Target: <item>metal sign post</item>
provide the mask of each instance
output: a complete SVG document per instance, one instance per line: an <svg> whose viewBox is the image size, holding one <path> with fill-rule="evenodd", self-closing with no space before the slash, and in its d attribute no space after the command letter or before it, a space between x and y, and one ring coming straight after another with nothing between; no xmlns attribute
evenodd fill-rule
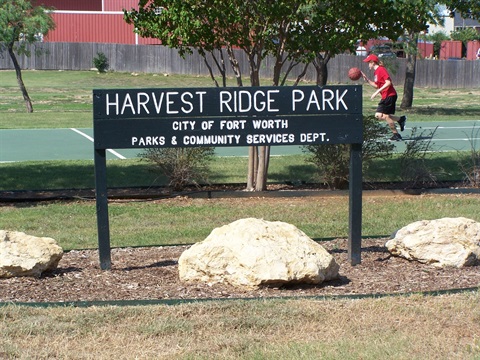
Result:
<svg viewBox="0 0 480 360"><path fill-rule="evenodd" d="M93 90L93 113L97 218L100 264L102 269L111 269L105 150L110 149L170 147L196 147L207 146L214 147L331 144L351 144L350 169L349 242L349 259L353 265L360 263L362 203L362 176L361 153L363 138L362 103L362 86L327 86L225 88L145 89Z"/></svg>

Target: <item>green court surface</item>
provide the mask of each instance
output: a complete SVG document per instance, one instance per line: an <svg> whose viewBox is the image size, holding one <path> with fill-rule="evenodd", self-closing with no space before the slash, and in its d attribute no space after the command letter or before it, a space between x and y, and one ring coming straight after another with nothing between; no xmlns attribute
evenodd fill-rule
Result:
<svg viewBox="0 0 480 360"><path fill-rule="evenodd" d="M44 129L0 130L0 162L10 162L36 160L88 160L94 158L93 135L93 129L66 129ZM472 146L479 150L480 146L480 120L473 121L429 122L416 123L408 121L405 131L401 133L405 142L395 142L397 151L403 151L407 142L413 140L412 129L417 128L414 134L419 141L431 141L431 149L435 151L444 151L471 150ZM107 159L124 159L137 157L139 150L135 149L112 149L107 152ZM216 147L217 156L247 156L249 150L245 147ZM271 155L279 155L302 154L301 147L297 146L271 146Z"/></svg>

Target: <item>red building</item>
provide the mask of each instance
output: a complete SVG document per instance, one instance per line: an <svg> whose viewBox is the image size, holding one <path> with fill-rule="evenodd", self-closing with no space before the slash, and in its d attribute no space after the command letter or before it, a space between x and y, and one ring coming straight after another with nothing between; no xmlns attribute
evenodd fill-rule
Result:
<svg viewBox="0 0 480 360"><path fill-rule="evenodd" d="M53 19L56 25L56 29L49 32L43 41L50 42L84 42L107 43L134 44L159 44L159 40L148 38L143 38L134 33L133 29L133 25L128 25L123 19L123 9L138 9L138 0L35 0L35 4L53 8Z"/></svg>
<svg viewBox="0 0 480 360"><path fill-rule="evenodd" d="M148 44L157 45L161 43L157 40L150 38L143 38L134 33L132 25L128 25L123 19L123 9L138 9L138 0L32 0L33 5L42 5L53 8L53 18L57 28L49 32L43 41L50 42L85 42L131 44ZM444 42L442 46L441 59L458 58L462 56L458 49L458 44L450 44L453 42ZM423 57L433 57L433 44L419 43L420 52ZM476 52L480 46L480 42L471 42L467 49L467 59L471 60L476 59ZM366 49L370 50L373 45L377 46L390 40L376 40L368 41Z"/></svg>

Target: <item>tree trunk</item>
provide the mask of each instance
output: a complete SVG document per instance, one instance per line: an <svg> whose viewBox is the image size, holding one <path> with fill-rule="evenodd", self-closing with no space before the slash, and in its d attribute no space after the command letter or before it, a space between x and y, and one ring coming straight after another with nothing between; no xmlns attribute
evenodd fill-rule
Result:
<svg viewBox="0 0 480 360"><path fill-rule="evenodd" d="M265 191L267 188L267 179L269 163L270 151L270 146L258 146L258 164L259 162L258 170L255 187L255 191Z"/></svg>
<svg viewBox="0 0 480 360"><path fill-rule="evenodd" d="M265 175L263 183L263 190L266 190L267 188L267 182L269 166L270 154L271 146L266 146L265 149L265 160L264 165L265 171Z"/></svg>
<svg viewBox="0 0 480 360"><path fill-rule="evenodd" d="M316 84L319 86L324 86L327 84L328 76L328 70L327 66L329 59L330 61L330 56L328 53L324 55L323 55L319 53L316 56L315 61L314 59L313 64L316 70Z"/></svg>
<svg viewBox="0 0 480 360"><path fill-rule="evenodd" d="M309 63L307 63L306 65L305 63L304 69L302 71L297 77L293 86L298 86L298 85L300 81L305 75L308 69L309 65Z"/></svg>
<svg viewBox="0 0 480 360"><path fill-rule="evenodd" d="M227 46L227 51L232 69L234 73L237 82L237 86L242 87L243 85L242 76L240 66L238 61L236 58L235 53L231 47L232 46Z"/></svg>
<svg viewBox="0 0 480 360"><path fill-rule="evenodd" d="M249 147L249 156L247 180L247 186L246 190L251 191L262 191L266 190L267 175L268 169L268 162L265 157L269 152L266 146ZM260 86L259 69L260 62L261 57L252 53L249 55L250 69L250 76L251 86Z"/></svg>
<svg viewBox="0 0 480 360"><path fill-rule="evenodd" d="M198 50L199 55L203 57L204 61L205 64L208 70L210 76L216 87L219 87L218 81L216 80L212 67L211 67L209 62L206 57L206 54L199 51ZM215 56L212 51L211 54L211 55L215 63L217 63ZM225 78L225 76L226 75L222 74L223 78Z"/></svg>
<svg viewBox="0 0 480 360"><path fill-rule="evenodd" d="M405 76L404 91L400 108L403 109L411 108L413 104L414 87L415 79L416 58L416 54L407 54L407 59Z"/></svg>
<svg viewBox="0 0 480 360"><path fill-rule="evenodd" d="M13 49L13 43L8 44L8 51L14 66L16 73L17 81L21 91L26 104L27 111L28 113L32 113L33 112L33 108L31 100L29 96L26 88L23 81L22 76L21 69L14 52Z"/></svg>
<svg viewBox="0 0 480 360"><path fill-rule="evenodd" d="M255 182L257 163L256 165L257 153L257 147L251 146L249 148L248 164L247 183L246 190L249 191L254 191L255 187Z"/></svg>

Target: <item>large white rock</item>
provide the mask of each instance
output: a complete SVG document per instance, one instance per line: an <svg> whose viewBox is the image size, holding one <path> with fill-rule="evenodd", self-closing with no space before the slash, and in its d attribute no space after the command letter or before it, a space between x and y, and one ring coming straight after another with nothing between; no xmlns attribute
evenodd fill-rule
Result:
<svg viewBox="0 0 480 360"><path fill-rule="evenodd" d="M255 287L262 285L277 285L291 283L299 283L318 284L338 277L339 266L331 255L322 247L293 225L282 222L273 222L252 218L239 220L227 225L214 229L205 240L194 245L182 253L179 259L179 276L182 281L196 281L208 283L226 283L234 286Z"/></svg>
<svg viewBox="0 0 480 360"><path fill-rule="evenodd" d="M45 270L52 270L56 268L63 255L63 251L54 239L46 237L36 237L19 232L0 230L0 278L5 278L23 276L30 276L39 277Z"/></svg>
<svg viewBox="0 0 480 360"><path fill-rule="evenodd" d="M424 220L412 223L397 231L394 238L386 242L386 247L391 254L424 263L440 267L449 266L455 267L472 266L480 263L480 223L470 219L461 217L457 218L444 218L430 221Z"/></svg>

